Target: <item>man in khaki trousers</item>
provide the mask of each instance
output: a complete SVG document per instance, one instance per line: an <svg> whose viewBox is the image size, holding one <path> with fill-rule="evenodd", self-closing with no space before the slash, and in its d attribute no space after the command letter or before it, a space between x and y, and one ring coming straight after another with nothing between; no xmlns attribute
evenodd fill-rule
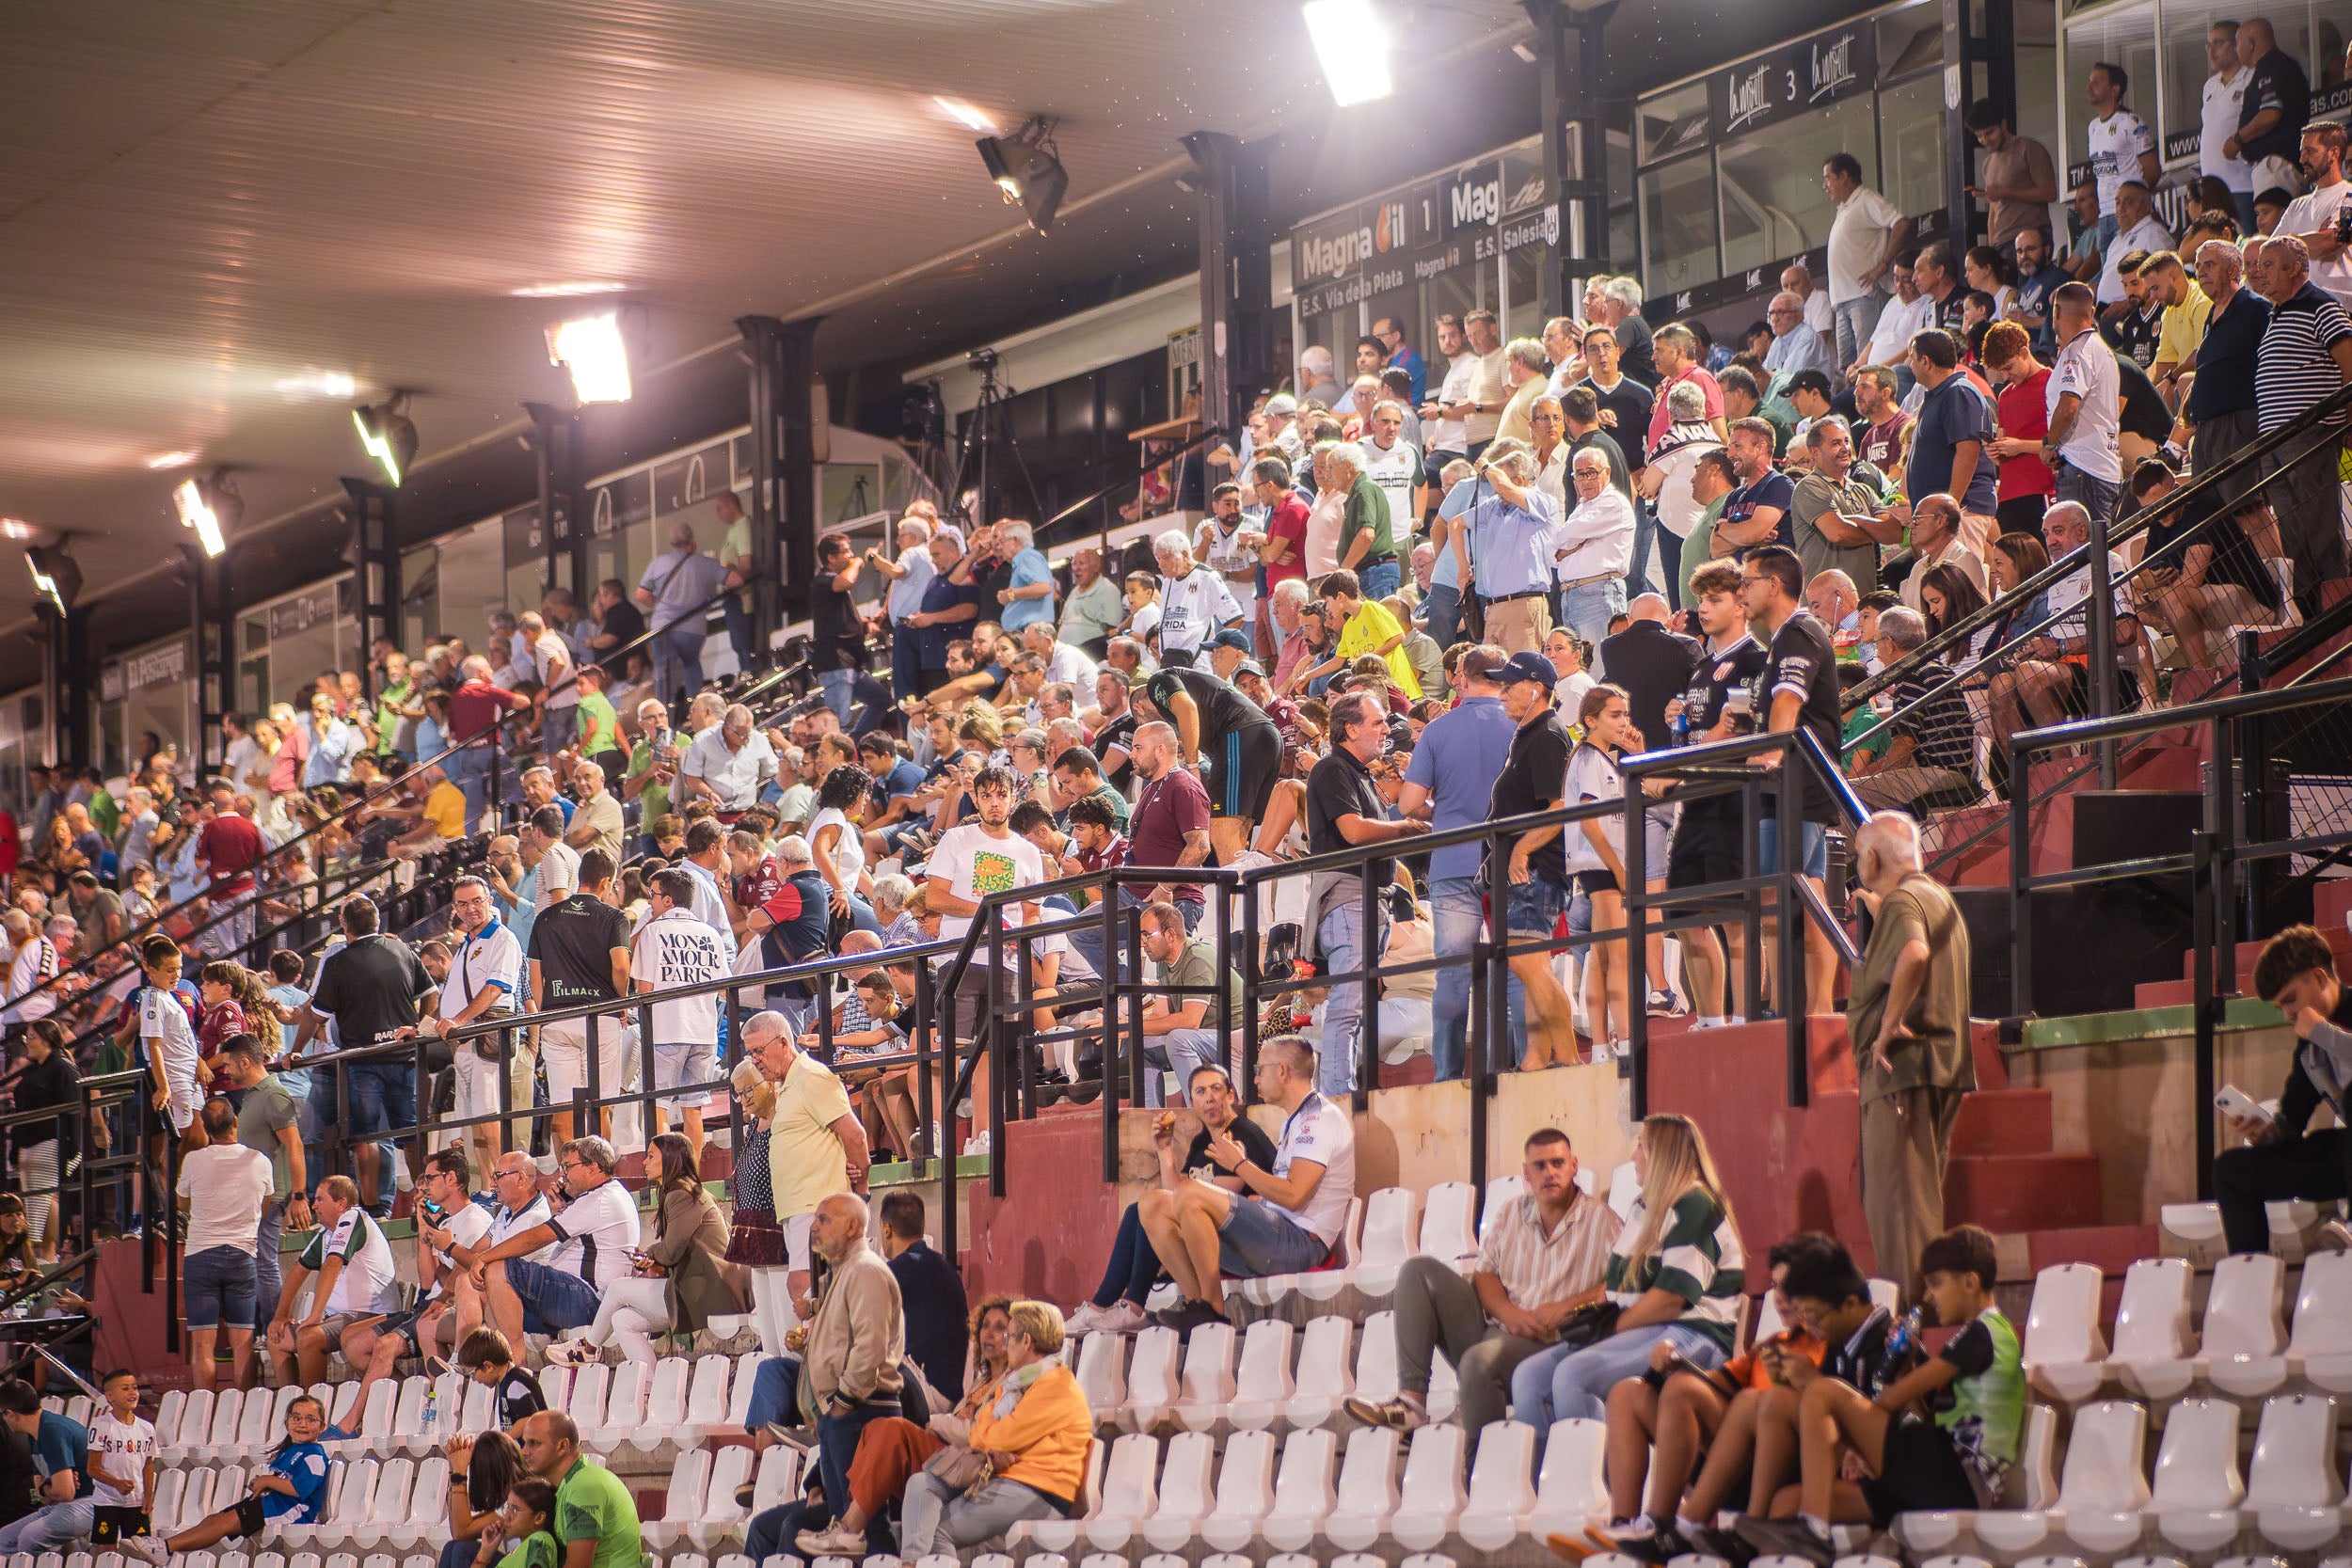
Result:
<svg viewBox="0 0 2352 1568"><path fill-rule="evenodd" d="M1880 1275L1899 1281L1910 1302L1919 1300L1918 1259L1926 1243L1945 1229L1943 1196L1951 1133L1963 1096L1976 1085L1968 1017L1970 946L1966 928L1947 890L1925 873L1917 823L1903 812L1881 812L1866 820L1853 840L1860 900L1876 920L1852 984L1848 1017L1860 1084L1863 1204Z"/></svg>

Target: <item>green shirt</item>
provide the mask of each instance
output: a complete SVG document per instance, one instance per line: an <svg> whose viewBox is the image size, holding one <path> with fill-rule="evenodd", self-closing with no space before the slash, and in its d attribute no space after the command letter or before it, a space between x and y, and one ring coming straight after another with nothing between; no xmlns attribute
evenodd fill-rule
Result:
<svg viewBox="0 0 2352 1568"><path fill-rule="evenodd" d="M1931 1402L1935 1423L1949 1435L1956 1449L1977 1473L1988 1495L1998 1495L2002 1476L2017 1457L2027 1392L2020 1338L2013 1325L1996 1307L1989 1307L1947 1344L1940 1358L1952 1363L1961 1372Z"/></svg>
<svg viewBox="0 0 2352 1568"><path fill-rule="evenodd" d="M1680 602L1687 606L1696 603L1691 578L1698 569L1708 563L1712 531L1721 518L1732 492L1727 492L1706 505L1684 542L1680 553Z"/></svg>
<svg viewBox="0 0 2352 1568"><path fill-rule="evenodd" d="M1630 1255L1647 1227L1645 1204L1638 1199L1616 1239L1604 1272L1604 1289L1621 1308L1630 1306L1651 1288L1670 1291L1690 1305L1677 1323L1714 1338L1728 1353L1744 1306L1744 1251L1728 1211L1702 1189L1694 1186L1674 1204L1646 1257L1637 1265Z"/></svg>
<svg viewBox="0 0 2352 1568"><path fill-rule="evenodd" d="M1367 475L1358 471L1347 496L1335 548L1335 559L1342 566L1359 573L1374 558L1395 554L1388 497ZM1350 563L1348 554L1358 533L1370 530L1371 539L1368 547Z"/></svg>
<svg viewBox="0 0 2352 1568"><path fill-rule="evenodd" d="M403 717L402 709L411 702L413 689L413 676L384 689L379 694L376 704L377 754L389 756L394 751L398 728Z"/></svg>
<svg viewBox="0 0 2352 1568"><path fill-rule="evenodd" d="M1967 929L1947 889L1923 872L1912 872L1882 899L1867 946L1851 977L1848 1014L1849 1033L1856 1054L1861 1102L1866 1104L1898 1092L1923 1086L1963 1092L1976 1088L1976 1079L1969 1019L1971 953ZM1902 1021L1915 1037L1894 1041L1888 1052L1888 1070L1876 1067L1872 1049L1882 1030L1885 1006L1900 953L1915 939L1929 949L1928 970L1917 994Z"/></svg>
<svg viewBox="0 0 2352 1568"><path fill-rule="evenodd" d="M87 809L93 824L103 836L111 842L114 837L120 819L120 810L110 790L100 787L94 788Z"/></svg>
<svg viewBox="0 0 2352 1568"><path fill-rule="evenodd" d="M543 1530L532 1535L501 1557L496 1568L556 1568L561 1560L561 1546L553 1536Z"/></svg>
<svg viewBox="0 0 2352 1568"><path fill-rule="evenodd" d="M557 1490L554 1528L556 1538L565 1545L581 1541L596 1542L593 1568L640 1568L645 1560L642 1526L629 1492L611 1471L582 1457L566 1473Z"/></svg>
<svg viewBox="0 0 2352 1568"><path fill-rule="evenodd" d="M580 754L583 758L620 750L619 724L617 714L609 698L599 690L581 695L577 706Z"/></svg>
<svg viewBox="0 0 2352 1568"><path fill-rule="evenodd" d="M1126 832L1129 823L1130 804L1122 794L1106 783L1093 792L1093 798L1103 802L1112 815L1117 831L1122 833Z"/></svg>
<svg viewBox="0 0 2352 1568"><path fill-rule="evenodd" d="M298 1128L298 1115L294 1097L276 1074L265 1075L260 1084L246 1090L237 1115L237 1138L242 1145L266 1154L272 1161L274 1196L283 1199L291 1189L285 1145L278 1134L284 1129Z"/></svg>
<svg viewBox="0 0 2352 1568"><path fill-rule="evenodd" d="M671 785L665 783L648 782L638 796L641 807L640 819L644 832L650 833L652 821L670 811ZM652 765L652 752L649 742L639 740L632 750L630 764L627 777L632 780L647 772Z"/></svg>
<svg viewBox="0 0 2352 1568"><path fill-rule="evenodd" d="M1173 988L1211 989L1222 985L1229 994L1232 1017L1237 1021L1243 1016L1245 1006L1239 969L1222 963L1213 942L1203 940L1189 940L1173 965L1152 965L1152 982ZM1200 1028L1216 1028L1215 996L1187 994L1170 996L1166 999L1173 1009L1197 1000L1207 1005Z"/></svg>

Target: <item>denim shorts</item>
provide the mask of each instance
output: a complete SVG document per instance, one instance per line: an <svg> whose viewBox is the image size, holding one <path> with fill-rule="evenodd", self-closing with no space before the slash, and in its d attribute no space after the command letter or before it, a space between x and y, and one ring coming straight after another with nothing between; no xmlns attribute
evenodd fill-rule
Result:
<svg viewBox="0 0 2352 1568"><path fill-rule="evenodd" d="M521 1305L526 1333L550 1334L589 1325L596 1317L599 1302L597 1291L581 1277L516 1258L505 1261L506 1278Z"/></svg>
<svg viewBox="0 0 2352 1568"><path fill-rule="evenodd" d="M1571 895L1569 890L1548 881L1539 876L1531 876L1527 882L1509 884L1507 915L1508 932L1514 937L1531 936L1550 937L1555 934L1560 918L1566 911Z"/></svg>
<svg viewBox="0 0 2352 1568"><path fill-rule="evenodd" d="M1249 1194L1233 1196L1220 1233L1220 1268L1238 1277L1258 1277L1306 1271L1317 1267L1327 1259L1330 1251L1319 1239L1266 1201Z"/></svg>
<svg viewBox="0 0 2352 1568"><path fill-rule="evenodd" d="M1802 823L1803 861L1798 869L1800 874L1820 880L1826 877L1826 840L1824 825L1808 821ZM1775 817L1767 816L1758 822L1759 875L1774 874L1779 868L1777 835L1778 822Z"/></svg>
<svg viewBox="0 0 2352 1568"><path fill-rule="evenodd" d="M256 1325L257 1263L255 1256L231 1245L220 1245L191 1254L183 1259L183 1279L185 1326L194 1329L230 1328L249 1330Z"/></svg>
<svg viewBox="0 0 2352 1568"><path fill-rule="evenodd" d="M348 1069L348 1094L351 1123L346 1136L364 1140L398 1129L405 1129L415 1124L414 1062L394 1063L364 1063Z"/></svg>

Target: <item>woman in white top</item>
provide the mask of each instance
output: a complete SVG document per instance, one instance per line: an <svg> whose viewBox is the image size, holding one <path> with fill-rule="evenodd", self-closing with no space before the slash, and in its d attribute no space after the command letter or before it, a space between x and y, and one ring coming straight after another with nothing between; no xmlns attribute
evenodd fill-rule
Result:
<svg viewBox="0 0 2352 1568"><path fill-rule="evenodd" d="M1617 686L1600 682L1585 691L1579 711L1583 738L1567 760L1562 803L1569 807L1622 800L1625 786L1617 766L1631 732L1628 693ZM1592 899L1592 930L1604 931L1624 926L1623 888L1626 884L1622 816L1612 815L1573 823L1564 830L1565 866L1577 889ZM1592 942L1586 949L1583 992L1589 1036L1596 1041L1606 1041L1610 1054L1621 1054L1629 1033L1627 956L1622 940Z"/></svg>
<svg viewBox="0 0 2352 1568"><path fill-rule="evenodd" d="M818 787L808 832L811 861L830 888L834 914L849 918L853 927L880 933L880 926L872 910L873 882L866 869L863 833L857 830L871 800L872 776L864 768L852 763L834 767Z"/></svg>

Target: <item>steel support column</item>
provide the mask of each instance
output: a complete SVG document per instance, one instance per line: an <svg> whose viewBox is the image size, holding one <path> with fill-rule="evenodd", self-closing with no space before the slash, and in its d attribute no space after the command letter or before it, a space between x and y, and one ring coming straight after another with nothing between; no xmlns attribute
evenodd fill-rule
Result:
<svg viewBox="0 0 2352 1568"><path fill-rule="evenodd" d="M538 505L544 552L542 575L545 587L569 590L583 611L592 586L586 582L587 529L584 522L582 446L583 434L579 412L532 401L522 404L534 427L531 438L535 459Z"/></svg>
<svg viewBox="0 0 2352 1568"><path fill-rule="evenodd" d="M1201 419L1205 424L1232 431L1240 428L1254 391L1272 381L1268 344L1271 290L1268 177L1264 146L1219 133L1196 132L1180 138L1196 169L1190 182L1196 198L1200 301Z"/></svg>
<svg viewBox="0 0 2352 1568"><path fill-rule="evenodd" d="M36 606L45 637L44 698L50 716L52 738L51 764L82 767L95 761L90 745L90 710L87 697L98 689L96 672L88 657L87 612L75 607L62 612L45 602Z"/></svg>
<svg viewBox="0 0 2352 1568"><path fill-rule="evenodd" d="M369 480L345 476L342 482L351 501L347 511L352 529L350 562L356 576L363 689L370 699L375 696L375 664L368 655L379 638L400 646L401 562L395 532L396 491Z"/></svg>
<svg viewBox="0 0 2352 1568"><path fill-rule="evenodd" d="M815 614L817 512L815 420L830 414L814 406L814 339L822 317L804 318L788 323L768 316L744 316L736 321L750 357L749 401L754 482L750 517L753 564L752 609L755 646L764 658L778 630L790 620Z"/></svg>
<svg viewBox="0 0 2352 1568"><path fill-rule="evenodd" d="M225 741L220 723L222 715L233 708L234 616L228 557L208 558L199 546L183 544L195 680L199 708L199 733L192 758L200 774L225 764Z"/></svg>
<svg viewBox="0 0 2352 1568"><path fill-rule="evenodd" d="M2014 125L2016 117L2015 31L2011 0L1941 0L1944 27L1945 193L1948 236L1956 258L1983 236L1987 215L1966 193L1977 181L1975 138L1965 126L1966 112L1979 100L1990 102Z"/></svg>
<svg viewBox="0 0 2352 1568"><path fill-rule="evenodd" d="M1522 7L1534 24L1541 146L1547 195L1555 214L1541 282L1542 308L1546 317L1571 313L1581 299L1578 271L1605 271L1610 265L1605 127L1601 115L1604 91L1603 30L1614 5L1579 5L1570 0L1522 0Z"/></svg>

